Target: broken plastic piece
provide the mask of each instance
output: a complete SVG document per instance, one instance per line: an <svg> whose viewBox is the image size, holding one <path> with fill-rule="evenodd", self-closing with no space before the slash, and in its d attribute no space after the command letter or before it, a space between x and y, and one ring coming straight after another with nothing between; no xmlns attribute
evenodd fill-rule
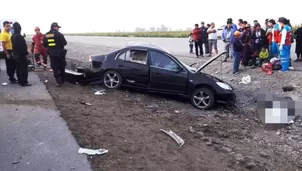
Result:
<svg viewBox="0 0 302 171"><path fill-rule="evenodd" d="M84 105L91 106L93 104L85 102L84 101L80 101L80 103Z"/></svg>
<svg viewBox="0 0 302 171"><path fill-rule="evenodd" d="M251 83L251 79L250 75L243 77L241 82L238 83L240 84L247 84Z"/></svg>
<svg viewBox="0 0 302 171"><path fill-rule="evenodd" d="M82 154L93 155L102 155L108 153L108 150L104 149L95 149L97 150L84 148L79 148L78 153Z"/></svg>
<svg viewBox="0 0 302 171"><path fill-rule="evenodd" d="M161 129L159 130L165 133L175 140L180 147L183 145L184 145L184 140L181 138L176 134L172 131L170 130L168 131L166 130Z"/></svg>

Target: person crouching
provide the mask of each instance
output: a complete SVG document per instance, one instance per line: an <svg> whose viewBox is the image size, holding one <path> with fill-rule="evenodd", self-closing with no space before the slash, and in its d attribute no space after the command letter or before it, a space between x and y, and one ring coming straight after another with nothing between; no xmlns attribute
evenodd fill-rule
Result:
<svg viewBox="0 0 302 171"><path fill-rule="evenodd" d="M262 47L261 52L259 54L260 61L260 65L261 67L263 63L268 63L269 61L269 53L268 49L267 49L264 47Z"/></svg>
<svg viewBox="0 0 302 171"><path fill-rule="evenodd" d="M240 63L241 53L243 49L243 46L240 39L241 33L242 32L236 31L234 33L234 39L232 39L232 45L234 58L233 59L233 74L237 74L239 71L239 67Z"/></svg>

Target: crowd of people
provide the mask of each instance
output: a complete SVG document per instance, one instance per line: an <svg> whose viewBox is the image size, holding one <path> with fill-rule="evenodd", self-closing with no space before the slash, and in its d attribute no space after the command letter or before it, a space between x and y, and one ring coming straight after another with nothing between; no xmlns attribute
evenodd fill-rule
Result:
<svg viewBox="0 0 302 171"><path fill-rule="evenodd" d="M239 19L237 25L233 22L232 18L227 19L226 25L222 32L221 38L224 43L226 54L224 60L226 63L229 57L233 58L233 73L238 74L240 64L245 67L250 66L253 68L260 66L260 67L267 66L272 66L266 64L270 63L275 64L276 61L280 60L280 71L287 72L291 66L291 44L294 42L293 35L296 35L296 49L297 59L294 61L302 61L302 27L299 28L294 32L289 20L281 16L277 21L273 19L266 19L264 28L256 19L253 23L253 26L246 21ZM199 24L195 24L195 29L190 33L189 40L190 53L193 54L193 48L195 45L195 54L198 58L203 57L204 53L211 57L213 49L213 47L216 54L218 54L217 43L217 30L215 27L215 23L208 24L205 26L204 22L201 22L201 28ZM205 48L205 52L203 49L203 44Z"/></svg>
<svg viewBox="0 0 302 171"><path fill-rule="evenodd" d="M2 45L5 59L6 69L9 80L12 84L18 84L22 86L32 86L28 81L28 67L29 63L28 56L30 55L34 55L37 66L42 66L45 70L47 66L47 58L49 55L52 70L58 87L60 87L64 84L64 80L66 61L65 57L67 52L65 48L64 48L67 44L64 35L59 32L60 26L55 22L51 24L51 29L45 35L41 33L39 27L36 27L35 30L36 34L32 38L31 50L29 53L28 49L27 44L24 38L21 34L21 25L17 22L13 23L7 21L3 22L4 29L1 31L0 38ZM14 30L13 35L11 32L11 23ZM40 58L42 55L43 61L41 62ZM16 80L15 74L18 78Z"/></svg>

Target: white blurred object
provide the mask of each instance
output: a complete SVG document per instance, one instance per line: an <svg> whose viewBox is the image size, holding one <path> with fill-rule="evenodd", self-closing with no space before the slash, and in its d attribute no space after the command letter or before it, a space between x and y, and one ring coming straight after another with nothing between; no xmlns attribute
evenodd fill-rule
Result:
<svg viewBox="0 0 302 171"><path fill-rule="evenodd" d="M84 148L79 148L78 153L82 154L93 155L100 155L108 153L108 150L104 149L95 149L97 150Z"/></svg>
<svg viewBox="0 0 302 171"><path fill-rule="evenodd" d="M104 95L106 93L104 92L97 91L96 93L95 91L95 95Z"/></svg>
<svg viewBox="0 0 302 171"><path fill-rule="evenodd" d="M294 67L290 66L292 67L289 67L289 70L294 70Z"/></svg>
<svg viewBox="0 0 302 171"><path fill-rule="evenodd" d="M243 77L241 82L238 83L240 84L247 84L251 83L251 79L250 75Z"/></svg>
<svg viewBox="0 0 302 171"><path fill-rule="evenodd" d="M49 81L47 80L43 81L46 83Z"/></svg>
<svg viewBox="0 0 302 171"><path fill-rule="evenodd" d="M273 63L277 60L279 59L276 57L272 57L274 58L270 59L270 63Z"/></svg>
<svg viewBox="0 0 302 171"><path fill-rule="evenodd" d="M9 85L5 82L1 84L4 86L6 86Z"/></svg>
<svg viewBox="0 0 302 171"><path fill-rule="evenodd" d="M179 146L185 145L184 144L184 140L181 138L176 134L172 131L170 130L168 131L166 130L161 129L159 130L165 133L175 140Z"/></svg>

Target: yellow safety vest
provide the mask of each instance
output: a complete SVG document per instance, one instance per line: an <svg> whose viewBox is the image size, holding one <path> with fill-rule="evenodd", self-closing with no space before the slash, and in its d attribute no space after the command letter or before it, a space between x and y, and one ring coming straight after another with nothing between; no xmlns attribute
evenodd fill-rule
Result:
<svg viewBox="0 0 302 171"><path fill-rule="evenodd" d="M45 35L46 39L47 39L48 47L53 48L51 47L56 47L56 43L54 37L54 33L49 33Z"/></svg>

